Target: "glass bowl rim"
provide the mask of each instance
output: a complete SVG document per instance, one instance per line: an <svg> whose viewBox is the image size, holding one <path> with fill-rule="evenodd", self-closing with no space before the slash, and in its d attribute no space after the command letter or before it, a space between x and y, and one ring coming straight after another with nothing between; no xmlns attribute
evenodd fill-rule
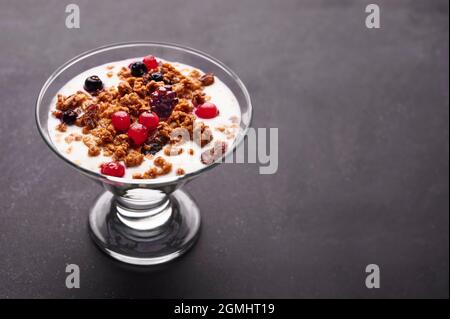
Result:
<svg viewBox="0 0 450 319"><path fill-rule="evenodd" d="M122 42L109 44L85 51L69 60L57 68L48 78L40 90L35 105L35 118L38 130L41 136L49 148L60 158L65 162L76 169L89 176L100 180L109 181L113 184L144 185L148 185L158 187L179 183L189 180L203 172L211 169L222 162L224 158L232 155L236 149L243 141L251 125L253 118L253 109L250 96L248 91L244 84L234 71L219 60L199 50L186 46L168 42L139 41L133 42ZM131 47L136 47L138 46L154 46L177 50L192 54L209 61L220 68L236 82L243 94L248 107L249 117L248 123L242 131L241 129L232 145L233 147L228 149L225 155L213 163L193 172L181 176L163 177L159 177L155 179L142 179L122 178L104 175L90 170L76 164L65 157L58 151L51 140L46 135L39 117L39 111L42 106L42 100L48 89L55 79L68 68L80 61L96 54L116 49Z"/></svg>

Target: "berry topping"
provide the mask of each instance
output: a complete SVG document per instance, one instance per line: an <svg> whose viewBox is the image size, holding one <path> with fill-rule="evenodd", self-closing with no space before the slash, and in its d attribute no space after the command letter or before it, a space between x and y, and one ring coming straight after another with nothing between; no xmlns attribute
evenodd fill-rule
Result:
<svg viewBox="0 0 450 319"><path fill-rule="evenodd" d="M78 116L78 114L73 110L66 110L68 111L64 111L61 116L61 120L65 123L69 125L73 125L76 120Z"/></svg>
<svg viewBox="0 0 450 319"><path fill-rule="evenodd" d="M136 146L140 146L141 145L147 140L148 136L148 132L147 128L143 125L139 123L133 123L129 128L127 133L129 137Z"/></svg>
<svg viewBox="0 0 450 319"><path fill-rule="evenodd" d="M101 173L105 175L108 175L118 177L123 177L125 173L125 168L122 164L112 161L114 162L109 162L101 164L100 169L101 167Z"/></svg>
<svg viewBox="0 0 450 319"><path fill-rule="evenodd" d="M130 126L130 117L128 113L124 111L118 111L114 113L113 113L111 117L112 123L116 131L123 132L127 131Z"/></svg>
<svg viewBox="0 0 450 319"><path fill-rule="evenodd" d="M143 125L150 131L152 131L156 129L158 125L159 121L159 118L157 114L153 112L143 112L139 117L139 123Z"/></svg>
<svg viewBox="0 0 450 319"><path fill-rule="evenodd" d="M146 65L142 62L138 62L131 63L130 68L131 74L135 77L142 77L146 72L147 74L147 69Z"/></svg>
<svg viewBox="0 0 450 319"><path fill-rule="evenodd" d="M150 70L157 69L158 65L158 63L155 57L151 55L147 56L143 59L143 62L146 66L148 70Z"/></svg>
<svg viewBox="0 0 450 319"><path fill-rule="evenodd" d="M91 93L99 91L103 89L103 83L99 77L95 75L94 75L87 78L86 79L84 84L84 88L87 92Z"/></svg>
<svg viewBox="0 0 450 319"><path fill-rule="evenodd" d="M157 82L165 80L163 78L163 74L159 72L156 72L151 74L151 79Z"/></svg>
<svg viewBox="0 0 450 319"><path fill-rule="evenodd" d="M210 119L216 117L219 113L217 108L215 104L209 102L205 102L205 103L198 105L196 110L195 113L198 117L205 119Z"/></svg>
<svg viewBox="0 0 450 319"><path fill-rule="evenodd" d="M152 110L161 118L166 118L170 116L174 107L178 102L176 95L176 93L165 87L160 87L151 94L151 102Z"/></svg>

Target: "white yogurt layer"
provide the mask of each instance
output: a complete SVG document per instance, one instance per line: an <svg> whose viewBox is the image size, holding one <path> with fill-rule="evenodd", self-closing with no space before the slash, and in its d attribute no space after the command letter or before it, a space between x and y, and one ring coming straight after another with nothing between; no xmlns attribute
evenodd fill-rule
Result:
<svg viewBox="0 0 450 319"><path fill-rule="evenodd" d="M146 157L141 165L134 167L127 167L124 178L131 178L134 173L143 173L152 167L154 158L161 156L172 164L172 171L162 177L168 177L176 175L176 171L179 167L187 173L192 173L207 166L200 161L201 153L213 145L215 141L225 141L230 148L238 133L239 128L233 126L233 117L239 124L241 115L237 99L229 88L215 76L215 80L212 85L204 87L203 92L210 97L210 101L216 105L219 111L219 115L212 119L205 119L197 118L195 122L202 122L210 127L213 135L213 141L202 149L194 141L187 141L179 146L184 150L180 155L172 156L166 156L162 150L155 154L152 160ZM75 125L67 126L67 132L61 132L56 129L60 121L50 113L55 110L57 96L55 96L49 108L48 130L51 140L61 154L69 160L86 169L100 173L100 164L112 161L112 157L101 155L95 156L89 156L87 146L81 141L72 141L68 143L66 138L72 133L82 134L82 128ZM104 64L90 69L78 75L66 83L57 93L68 96L79 91L84 91L83 86L86 78L93 75L98 75L103 82L105 89L112 86L117 86L121 81L117 74L122 67L127 67L131 62L142 61L142 58L133 58ZM185 75L188 75L194 68L185 64L169 62ZM222 126L228 127L224 133L216 129ZM195 154L189 155L189 149L193 149ZM114 75L110 77L106 76L110 71ZM197 70L202 74L202 70Z"/></svg>

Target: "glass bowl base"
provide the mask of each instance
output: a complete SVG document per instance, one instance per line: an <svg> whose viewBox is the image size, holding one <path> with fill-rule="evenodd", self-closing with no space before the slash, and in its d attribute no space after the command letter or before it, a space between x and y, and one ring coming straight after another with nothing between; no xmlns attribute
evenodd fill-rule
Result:
<svg viewBox="0 0 450 319"><path fill-rule="evenodd" d="M191 197L185 191L177 190L156 206L142 210L128 209L123 207L114 195L108 190L99 196L91 210L89 218L89 227L91 236L100 249L113 258L125 263L136 265L155 265L168 262L178 257L187 251L195 242L198 237L200 228L200 215L199 208Z"/></svg>

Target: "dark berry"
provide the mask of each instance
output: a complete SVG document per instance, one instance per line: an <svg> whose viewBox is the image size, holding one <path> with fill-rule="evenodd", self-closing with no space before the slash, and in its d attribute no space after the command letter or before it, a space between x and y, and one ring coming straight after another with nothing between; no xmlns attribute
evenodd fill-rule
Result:
<svg viewBox="0 0 450 319"><path fill-rule="evenodd" d="M77 120L78 114L73 110L68 110L63 112L61 118L63 122L69 125L75 124L73 123Z"/></svg>
<svg viewBox="0 0 450 319"><path fill-rule="evenodd" d="M151 103L152 109L159 117L164 119L170 116L174 107L178 102L175 92L170 90L169 88L164 87L160 87L151 94Z"/></svg>
<svg viewBox="0 0 450 319"><path fill-rule="evenodd" d="M131 74L135 77L142 77L146 72L147 74L147 69L146 65L142 62L138 61L131 64L130 67Z"/></svg>
<svg viewBox="0 0 450 319"><path fill-rule="evenodd" d="M103 89L103 83L99 77L95 75L86 78L84 85L84 89L88 92L92 93L93 92L99 91Z"/></svg>
<svg viewBox="0 0 450 319"><path fill-rule="evenodd" d="M117 162L107 162L109 163L104 163L100 166L102 174L107 175L118 177L123 177L125 173L125 167L121 164Z"/></svg>
<svg viewBox="0 0 450 319"><path fill-rule="evenodd" d="M163 145L155 142L156 143L151 143L143 146L142 151L145 155L149 154L153 155L159 152L163 147Z"/></svg>
<svg viewBox="0 0 450 319"><path fill-rule="evenodd" d="M164 81L163 74L159 72L156 72L151 74L151 79L157 82L162 81Z"/></svg>

